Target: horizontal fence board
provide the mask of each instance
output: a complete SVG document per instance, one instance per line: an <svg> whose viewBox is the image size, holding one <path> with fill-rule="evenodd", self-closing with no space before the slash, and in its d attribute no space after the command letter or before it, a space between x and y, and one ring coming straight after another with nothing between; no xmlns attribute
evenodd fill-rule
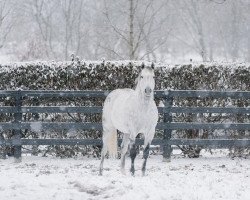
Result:
<svg viewBox="0 0 250 200"><path fill-rule="evenodd" d="M16 97L18 95L18 91L16 90L17 91L13 90L9 91L10 90L0 90L0 97Z"/></svg>
<svg viewBox="0 0 250 200"><path fill-rule="evenodd" d="M66 106L24 106L20 109L22 113L86 113L93 114L102 113L102 108L104 107L98 106L78 106L74 107ZM158 108L159 113L166 113L170 112L175 113L217 113L238 114L250 114L250 109L249 107L245 108L239 108L231 107L233 108L225 107L227 108L221 107L173 107L169 108L159 107ZM3 106L5 107L0 107L0 113L17 113L21 112L16 108L18 107L7 106Z"/></svg>
<svg viewBox="0 0 250 200"><path fill-rule="evenodd" d="M102 140L100 139L61 139L57 138L59 139L30 139L12 140L11 139L5 140L0 140L0 145L10 146L19 145L102 145Z"/></svg>
<svg viewBox="0 0 250 200"><path fill-rule="evenodd" d="M102 111L103 107L99 106L77 106L73 107L67 106L22 106L21 111L23 113L91 113L93 114L102 113ZM166 113L170 112L175 113L224 113L231 114L229 113L236 114L250 114L250 108L248 107L244 108L226 107L227 108L221 107L173 107L169 108L159 107L158 108L159 113ZM0 113L17 113L21 112L16 108L18 107L6 106L2 106L4 107L0 107Z"/></svg>
<svg viewBox="0 0 250 200"><path fill-rule="evenodd" d="M244 107L235 108L237 107L172 107L166 110L169 111L173 113L218 113L235 114L250 114L250 107L242 108Z"/></svg>
<svg viewBox="0 0 250 200"><path fill-rule="evenodd" d="M31 90L27 91L21 91L22 96L31 97L36 97L51 98L55 97L68 98L78 97L93 98L105 98L109 93L109 91L95 91L91 90L71 91L66 91L50 90L52 91L44 90L45 91L38 90L40 91L32 90L34 91Z"/></svg>
<svg viewBox="0 0 250 200"><path fill-rule="evenodd" d="M250 91L213 91L195 90L158 90L156 91L155 92L155 96L159 98L174 97L180 97L187 98L185 97L202 98L210 97L217 98L250 98Z"/></svg>
<svg viewBox="0 0 250 200"><path fill-rule="evenodd" d="M250 130L250 124L248 123L210 123L189 123L179 122L181 123L175 122L171 122L173 123L158 123L157 126L158 129L168 129L172 130L187 129L210 129L214 130L215 129L234 130Z"/></svg>
<svg viewBox="0 0 250 200"><path fill-rule="evenodd" d="M22 145L102 145L102 140L100 139L22 139Z"/></svg>
<svg viewBox="0 0 250 200"><path fill-rule="evenodd" d="M61 90L63 91L57 90L23 90L17 91L19 90L13 91L15 90L11 91L1 90L0 93L0 97L15 97L20 94L21 96L28 97L41 97L45 98L62 97L66 98L77 97L82 97L89 98L93 97L98 98L105 98L109 93L109 91L97 91L93 90L87 91L88 90L71 91L67 91Z"/></svg>
<svg viewBox="0 0 250 200"><path fill-rule="evenodd" d="M2 106L4 107L0 107L0 113L18 113L19 112L17 107L11 106Z"/></svg>
<svg viewBox="0 0 250 200"><path fill-rule="evenodd" d="M161 139L157 138L152 141L152 145L162 145L164 142L169 145L190 145L194 146L194 145L206 147L250 147L250 139L236 139L238 140L230 139L172 139L165 141ZM22 145L98 145L102 146L102 140L100 139L29 139L13 140L9 139L4 141L0 140L0 146L3 145L7 146ZM142 145L144 144L144 140L142 139L136 139L136 144L138 145ZM120 145L122 141L122 139L118 139L118 144Z"/></svg>
<svg viewBox="0 0 250 200"><path fill-rule="evenodd" d="M172 139L166 142L171 145L193 145L211 147L250 147L250 139L238 139L236 140L232 139Z"/></svg>
<svg viewBox="0 0 250 200"><path fill-rule="evenodd" d="M47 98L56 97L88 97L86 98L93 97L97 97L102 98L106 97L109 93L111 91L101 91L91 90L87 91L85 90L67 91L61 90L63 91L57 90L31 90L9 91L3 90L1 91L0 92L0 97L6 97L8 96L13 97L17 96L18 92L23 96L32 97L49 97ZM250 91L216 91L194 90L155 90L154 93L156 98L177 97L192 97L203 98L207 97L222 98L250 98Z"/></svg>
<svg viewBox="0 0 250 200"><path fill-rule="evenodd" d="M9 130L14 129L12 130L26 129L31 130L35 132L39 132L43 130L71 130L69 129L76 130L102 130L102 124L100 123L93 123L89 122L85 123L73 122L23 122L21 123L0 123L0 130Z"/></svg>
<svg viewBox="0 0 250 200"><path fill-rule="evenodd" d="M76 122L28 122L16 123L12 123L6 122L8 123L1 122L0 125L0 130L8 130L12 129L16 130L21 129L26 129L34 131L49 130L53 129L64 130L64 129L69 130L69 129L76 130L102 130L102 123L94 123L88 122L84 123ZM250 130L250 124L248 123L220 123L222 124L216 123L183 123L185 122L177 123L179 122L167 123L161 122L157 124L156 129L168 129L172 130L187 129L210 129L215 130L213 129L235 130Z"/></svg>
<svg viewBox="0 0 250 200"><path fill-rule="evenodd" d="M74 107L66 106L22 106L21 108L21 112L24 113L89 113L93 114L98 113L102 113L102 108L104 107L98 106L92 106L94 107L86 106L78 106ZM0 107L0 113L20 113L20 112L17 107L7 106L3 106L5 107Z"/></svg>
<svg viewBox="0 0 250 200"><path fill-rule="evenodd" d="M22 112L25 113L91 113L93 114L98 113L102 113L102 107L100 106L95 106L91 107L83 106L72 107L66 106L35 106L33 107L22 107Z"/></svg>

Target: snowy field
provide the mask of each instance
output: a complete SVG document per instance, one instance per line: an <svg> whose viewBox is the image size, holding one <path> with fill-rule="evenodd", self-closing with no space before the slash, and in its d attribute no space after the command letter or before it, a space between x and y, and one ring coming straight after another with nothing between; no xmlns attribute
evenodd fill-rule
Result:
<svg viewBox="0 0 250 200"><path fill-rule="evenodd" d="M151 155L148 161L148 169L146 177L141 177L140 168L142 163L141 154L136 158L136 174L133 178L128 172L126 176L119 173L119 160L105 160L104 167L104 174L102 177L98 176L98 170L99 160L91 158L63 159L48 157L23 156L23 163L15 163L13 159L0 160L0 200L11 200L16 199L20 200L37 199L73 200L100 199L134 199L144 199L197 200L219 199L232 200L249 200L250 196L250 159L230 159L223 153L210 154L203 152L202 157L197 159L183 158L179 156L173 156L171 163L163 163L160 155ZM126 171L129 171L129 165L130 159L127 159Z"/></svg>

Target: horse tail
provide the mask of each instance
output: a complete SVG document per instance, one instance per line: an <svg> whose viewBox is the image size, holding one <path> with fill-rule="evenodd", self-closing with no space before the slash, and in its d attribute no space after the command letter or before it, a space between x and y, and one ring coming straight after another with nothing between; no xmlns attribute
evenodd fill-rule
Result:
<svg viewBox="0 0 250 200"><path fill-rule="evenodd" d="M117 131L116 129L111 129L113 130L108 133L107 144L107 151L109 152L109 156L112 158L116 158L117 156Z"/></svg>
<svg viewBox="0 0 250 200"><path fill-rule="evenodd" d="M108 129L104 128L103 133L103 152L102 154L106 154L108 152L110 157L115 158L117 157L117 130L114 128L110 129L110 128ZM102 155L104 156L106 155Z"/></svg>
<svg viewBox="0 0 250 200"><path fill-rule="evenodd" d="M113 125L110 114L112 111L114 102L113 102L116 96L116 92L114 91L110 93L105 100L103 108L102 120L103 128L103 148L105 152L105 155L108 151L110 157L115 158L117 157L117 134L117 130Z"/></svg>

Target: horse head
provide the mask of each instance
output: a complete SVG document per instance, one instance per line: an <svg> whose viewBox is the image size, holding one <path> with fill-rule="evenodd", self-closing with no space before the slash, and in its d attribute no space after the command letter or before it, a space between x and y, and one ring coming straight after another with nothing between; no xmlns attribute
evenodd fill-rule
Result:
<svg viewBox="0 0 250 200"><path fill-rule="evenodd" d="M137 79L137 83L136 90L138 90L140 94L144 96L147 99L151 99L152 96L153 98L153 92L155 87L154 72L154 64L152 63L153 64L149 67L145 67L144 63L143 62L141 69L142 69Z"/></svg>

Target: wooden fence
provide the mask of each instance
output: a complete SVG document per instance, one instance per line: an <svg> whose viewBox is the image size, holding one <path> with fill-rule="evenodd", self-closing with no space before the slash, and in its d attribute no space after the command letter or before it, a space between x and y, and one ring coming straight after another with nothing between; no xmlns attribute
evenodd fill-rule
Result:
<svg viewBox="0 0 250 200"><path fill-rule="evenodd" d="M81 130L102 130L102 123L80 122L27 122L23 120L23 113L102 113L102 106L96 106L89 107L81 106L23 106L22 102L24 98L71 98L75 98L75 97L84 99L95 98L99 98L103 100L109 92L103 91L29 91L17 90L19 91L0 91L0 99L13 98L15 102L13 106L0 106L0 113L8 113L14 115L14 120L10 122L0 122L0 131L13 130L14 136L10 139L5 139L0 136L0 146L14 146L14 155L16 159L21 158L21 149L22 145L101 145L102 143L101 139L29 139L21 138L22 131L27 130L34 130L34 125L38 130L62 130L66 129ZM250 112L249 106L245 107L179 107L173 106L173 98L194 98L198 99L209 98L220 98L243 99L249 101L250 97L250 91L204 91L182 90L166 90L164 91L155 91L155 99L161 99L164 103L164 107L158 107L159 113L163 114L163 120L157 124L157 129L164 131L162 138L155 138L152 143L155 145L161 145L163 149L163 156L164 160L170 159L171 152L172 150L171 145L193 145L217 147L250 147L250 139L246 138L240 139L174 139L170 136L172 135L172 130L185 129L204 129L209 130L221 129L226 130L230 129L235 130L241 130L250 131L250 124L248 120L247 123L222 123L184 122L172 122L172 113L219 113L242 114L249 116ZM136 144L143 144L143 139L137 139Z"/></svg>

